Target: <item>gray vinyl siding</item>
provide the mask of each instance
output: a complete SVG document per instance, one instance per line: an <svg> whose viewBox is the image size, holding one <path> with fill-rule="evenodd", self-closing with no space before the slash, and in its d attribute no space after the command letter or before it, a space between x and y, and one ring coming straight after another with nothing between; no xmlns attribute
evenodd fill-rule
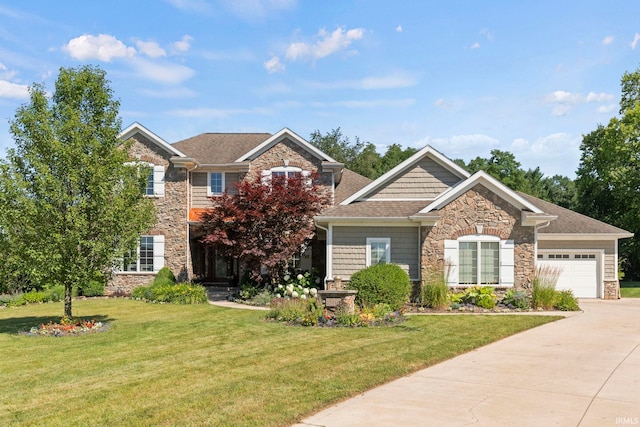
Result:
<svg viewBox="0 0 640 427"><path fill-rule="evenodd" d="M575 251L604 250L604 280L617 280L616 273L616 241L566 241L544 240L538 240L538 250L568 250Z"/></svg>
<svg viewBox="0 0 640 427"><path fill-rule="evenodd" d="M419 279L419 252L418 227L368 227L339 226L333 228L333 243L332 247L333 275L346 280L354 273L366 267L366 238L390 238L390 261L401 266L409 275L411 279Z"/></svg>
<svg viewBox="0 0 640 427"><path fill-rule="evenodd" d="M192 172L191 186L192 207L197 208L205 208L211 206L211 202L208 198L208 172ZM240 177L240 173L233 173L225 172L225 190L233 195L236 191L236 190L233 184L239 181Z"/></svg>
<svg viewBox="0 0 640 427"><path fill-rule="evenodd" d="M417 199L434 198L460 181L460 178L453 174L430 158L424 158L411 169L391 181L383 188L370 194L368 198L375 199Z"/></svg>

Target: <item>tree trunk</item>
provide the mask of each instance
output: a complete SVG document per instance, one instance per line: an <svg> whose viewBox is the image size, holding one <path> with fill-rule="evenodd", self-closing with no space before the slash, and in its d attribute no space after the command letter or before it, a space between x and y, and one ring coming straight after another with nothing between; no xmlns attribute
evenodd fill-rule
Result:
<svg viewBox="0 0 640 427"><path fill-rule="evenodd" d="M64 310L64 317L69 319L70 321L72 318L72 285L66 282L65 287Z"/></svg>

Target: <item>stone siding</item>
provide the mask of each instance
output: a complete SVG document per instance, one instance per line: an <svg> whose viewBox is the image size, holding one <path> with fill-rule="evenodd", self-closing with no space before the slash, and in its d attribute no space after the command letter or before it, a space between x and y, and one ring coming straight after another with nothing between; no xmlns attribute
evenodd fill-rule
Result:
<svg viewBox="0 0 640 427"><path fill-rule="evenodd" d="M436 271L442 271L444 264L444 240L454 240L464 235L475 234L486 234L498 236L503 240L514 240L514 259L515 267L514 276L516 289L531 290L535 266L534 252L535 248L534 235L534 227L526 227L521 225L521 211L481 185L477 185L450 203L439 211L441 217L435 226L421 228L421 255L422 277L428 277L429 272Z"/></svg>
<svg viewBox="0 0 640 427"><path fill-rule="evenodd" d="M139 161L165 166L164 196L154 197L157 214L157 224L144 235L165 235L165 266L169 267L179 280L187 280L187 199L187 191L186 170L182 168L175 168L169 161L171 155L167 153L145 137L138 134L133 137L135 141L130 151L131 155ZM156 274L142 273L122 273L115 273L106 288L106 294L112 294L120 292L130 293L134 287L149 284Z"/></svg>
<svg viewBox="0 0 640 427"><path fill-rule="evenodd" d="M605 279L604 284L604 299L610 300L613 299L620 299L620 290L619 281L606 281Z"/></svg>

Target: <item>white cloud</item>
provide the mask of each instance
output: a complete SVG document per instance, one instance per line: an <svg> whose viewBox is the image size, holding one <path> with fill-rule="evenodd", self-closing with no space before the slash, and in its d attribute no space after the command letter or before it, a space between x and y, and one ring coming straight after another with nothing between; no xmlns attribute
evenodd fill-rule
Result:
<svg viewBox="0 0 640 427"><path fill-rule="evenodd" d="M97 36L86 34L72 39L62 48L74 58L82 61L87 60L96 59L101 61L108 62L115 58L131 57L135 56L136 52L135 48L127 46L112 35L100 34Z"/></svg>
<svg viewBox="0 0 640 427"><path fill-rule="evenodd" d="M633 40L630 44L631 48L635 50L635 49L637 45L639 41L640 43L640 34L638 33L636 33Z"/></svg>
<svg viewBox="0 0 640 427"><path fill-rule="evenodd" d="M166 57L166 51L158 45L158 43L151 41L143 41L139 40L135 42L140 53L152 58L162 57Z"/></svg>
<svg viewBox="0 0 640 427"><path fill-rule="evenodd" d="M485 29L480 30L479 34L486 37L486 39L491 41L492 40L494 39L494 32L490 30L485 28Z"/></svg>
<svg viewBox="0 0 640 427"><path fill-rule="evenodd" d="M403 27L400 25L398 25L395 30L395 31L400 33L401 32L403 31Z"/></svg>
<svg viewBox="0 0 640 427"><path fill-rule="evenodd" d="M132 65L141 76L152 80L158 82L166 84L179 84L191 78L196 72L192 69L181 64L153 62L139 57L132 60Z"/></svg>
<svg viewBox="0 0 640 427"><path fill-rule="evenodd" d="M518 152L523 150L528 147L529 143L527 139L521 138L515 138L511 145L511 150L515 152Z"/></svg>
<svg viewBox="0 0 640 427"><path fill-rule="evenodd" d="M285 70L285 68L284 64L282 64L277 56L273 56L272 58L265 62L264 61L264 66L266 70L270 73L272 73L281 72Z"/></svg>
<svg viewBox="0 0 640 427"><path fill-rule="evenodd" d="M602 43L603 45L607 45L611 44L614 40L614 36L607 36L603 39Z"/></svg>
<svg viewBox="0 0 640 427"><path fill-rule="evenodd" d="M607 105L603 105L598 107L596 111L599 113L610 113L614 111L618 108L618 105L616 104L611 104Z"/></svg>
<svg viewBox="0 0 640 427"><path fill-rule="evenodd" d="M29 95L28 90L28 86L14 83L4 80L0 80L0 98L10 98L21 99L28 98Z"/></svg>
<svg viewBox="0 0 640 427"><path fill-rule="evenodd" d="M338 28L329 34L325 29L321 29L318 33L316 37L318 39L315 43L311 44L303 42L297 42L290 44L286 51L286 58L294 61L298 59L309 59L314 60L326 57L330 55L347 49L354 41L362 38L364 34L365 30L361 28L346 30L343 28Z"/></svg>
<svg viewBox="0 0 640 427"><path fill-rule="evenodd" d="M191 46L191 42L193 39L193 37L188 35L184 35L180 41L173 42L171 46L174 50L180 52L185 52L189 50Z"/></svg>
<svg viewBox="0 0 640 427"><path fill-rule="evenodd" d="M454 104L449 102L446 102L443 98L439 98L434 101L434 106L441 108L450 108L454 107Z"/></svg>
<svg viewBox="0 0 640 427"><path fill-rule="evenodd" d="M480 48L480 43L478 42L473 43L470 47L472 49L476 49Z"/></svg>
<svg viewBox="0 0 640 427"><path fill-rule="evenodd" d="M569 113L574 106L576 105L595 102L596 103L608 102L614 99L614 95L605 93L600 93L590 92L586 95L559 90L544 96L544 102L548 104L553 104L552 113L555 116L563 116Z"/></svg>

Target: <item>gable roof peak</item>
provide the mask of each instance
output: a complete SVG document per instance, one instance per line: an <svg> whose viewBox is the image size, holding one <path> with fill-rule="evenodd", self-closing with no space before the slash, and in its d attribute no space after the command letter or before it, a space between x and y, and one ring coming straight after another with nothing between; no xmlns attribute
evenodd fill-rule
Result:
<svg viewBox="0 0 640 427"><path fill-rule="evenodd" d="M288 128L286 127L276 133L259 145L236 160L236 162L240 162L253 159L284 139L289 139L310 153L315 157L323 161L333 163L340 163L311 144L303 138Z"/></svg>
<svg viewBox="0 0 640 427"><path fill-rule="evenodd" d="M138 122L134 122L126 128L119 134L119 138L124 141L128 140L137 134L141 134L166 152L178 157L187 157L186 155L163 139L139 123Z"/></svg>
<svg viewBox="0 0 640 427"><path fill-rule="evenodd" d="M412 167L427 156L461 179L467 179L470 175L468 172L436 149L429 145L427 145L407 159L396 166L350 197L344 200L341 204L346 205L361 198L371 191L381 187L388 181L394 178Z"/></svg>
<svg viewBox="0 0 640 427"><path fill-rule="evenodd" d="M480 170L468 178L437 197L433 202L419 212L426 213L434 210L438 210L479 184L498 195L511 204L524 211L528 211L537 214L544 214L544 211L498 180L484 171Z"/></svg>

